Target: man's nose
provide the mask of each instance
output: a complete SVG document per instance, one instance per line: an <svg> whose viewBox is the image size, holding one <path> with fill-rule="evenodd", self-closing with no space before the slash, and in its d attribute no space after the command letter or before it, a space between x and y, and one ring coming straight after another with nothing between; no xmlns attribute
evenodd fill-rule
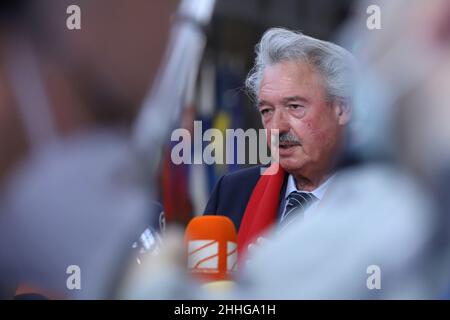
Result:
<svg viewBox="0 0 450 320"><path fill-rule="evenodd" d="M273 117L272 128L273 129L278 129L280 133L287 132L290 130L290 126L288 116L283 109L276 109Z"/></svg>

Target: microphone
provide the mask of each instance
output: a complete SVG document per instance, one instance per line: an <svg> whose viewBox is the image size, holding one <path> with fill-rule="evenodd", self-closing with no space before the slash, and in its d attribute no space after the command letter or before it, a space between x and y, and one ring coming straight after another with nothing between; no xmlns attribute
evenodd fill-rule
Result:
<svg viewBox="0 0 450 320"><path fill-rule="evenodd" d="M234 224L228 217L215 215L199 216L192 219L187 226L185 233L185 247L187 259L187 272L203 282L228 282L232 279L237 267L237 233Z"/></svg>

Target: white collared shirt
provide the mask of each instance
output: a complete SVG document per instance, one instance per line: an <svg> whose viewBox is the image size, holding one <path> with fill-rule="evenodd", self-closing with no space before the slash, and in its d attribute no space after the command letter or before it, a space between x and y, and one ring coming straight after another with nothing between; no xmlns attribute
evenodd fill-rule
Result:
<svg viewBox="0 0 450 320"><path fill-rule="evenodd" d="M329 178L318 187L314 190L310 192L303 191L298 189L296 185L295 179L293 175L289 174L287 182L286 189L283 206L283 213L286 209L287 199L290 193L295 191L300 192L304 192L313 194L319 201L314 201L305 211L303 216L307 218L314 210L322 199L328 188L333 177L333 175Z"/></svg>

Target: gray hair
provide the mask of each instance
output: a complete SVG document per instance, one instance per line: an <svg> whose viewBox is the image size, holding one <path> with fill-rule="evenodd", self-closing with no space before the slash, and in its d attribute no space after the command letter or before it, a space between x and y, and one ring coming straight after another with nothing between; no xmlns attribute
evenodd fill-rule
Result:
<svg viewBox="0 0 450 320"><path fill-rule="evenodd" d="M300 32L296 32L281 28L271 28L265 32L256 48L256 57L254 66L248 75L245 84L248 91L253 98L257 98L262 77L266 67L284 61L305 61L314 67L323 78L328 101L339 99L350 102L352 97L352 89L356 63L352 54L345 49L333 43L316 39L305 35Z"/></svg>

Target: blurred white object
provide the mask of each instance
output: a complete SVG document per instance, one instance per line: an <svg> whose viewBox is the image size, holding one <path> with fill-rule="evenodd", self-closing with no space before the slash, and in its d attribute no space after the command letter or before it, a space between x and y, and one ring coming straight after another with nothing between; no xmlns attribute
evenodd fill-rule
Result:
<svg viewBox="0 0 450 320"><path fill-rule="evenodd" d="M171 33L167 52L161 68L154 82L154 86L149 92L143 104L141 112L134 127L133 138L133 143L139 154L143 156L145 162L153 166L152 174L154 174L159 163L160 153L170 136L171 131L179 116L180 111L186 104L189 94L188 90L193 88L192 82L196 79L206 40L202 28L209 22L214 8L215 0L183 0L178 11L178 19Z"/></svg>
<svg viewBox="0 0 450 320"><path fill-rule="evenodd" d="M421 269L423 254L432 232L432 208L424 191L407 175L395 168L374 165L345 171L338 174L322 206L318 207L309 220L297 220L283 233L274 233L270 241L254 253L241 278L241 285L237 295L242 298L259 299L309 299L430 298L436 297L440 289L437 285L429 282L430 276ZM381 268L381 290L369 290L366 284L368 277L367 268L374 265ZM442 274L438 267L433 272Z"/></svg>

